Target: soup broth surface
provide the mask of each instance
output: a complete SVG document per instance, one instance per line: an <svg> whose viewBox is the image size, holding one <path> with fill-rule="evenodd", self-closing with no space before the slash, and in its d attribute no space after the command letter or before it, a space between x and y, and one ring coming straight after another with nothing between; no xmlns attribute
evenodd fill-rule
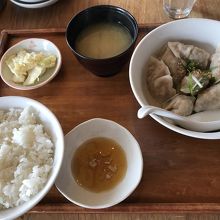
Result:
<svg viewBox="0 0 220 220"><path fill-rule="evenodd" d="M123 26L119 24L115 23L109 23L111 22L107 23L100 23L89 26L83 30L82 31L79 35L76 40L76 44L75 45L78 52L83 55L91 58L102 59L112 57L117 55L125 51L131 45L132 41L131 35L130 34L128 30Z"/></svg>
<svg viewBox="0 0 220 220"><path fill-rule="evenodd" d="M99 137L93 138L85 142L79 146L74 155L72 161L72 172L75 180L79 185L88 190L94 192L98 192L105 191L111 189L115 186L122 180L125 175L127 168L127 162L124 150L122 149L120 145L113 140L108 138Z"/></svg>

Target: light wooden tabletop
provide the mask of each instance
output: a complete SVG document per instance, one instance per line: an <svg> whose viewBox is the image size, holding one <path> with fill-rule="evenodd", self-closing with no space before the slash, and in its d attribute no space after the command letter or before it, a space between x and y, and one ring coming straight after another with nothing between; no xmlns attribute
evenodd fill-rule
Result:
<svg viewBox="0 0 220 220"><path fill-rule="evenodd" d="M90 6L101 4L110 4L119 6L126 9L133 14L139 24L160 23L168 22L170 20L163 11L162 4L162 0L140 0L138 1L132 0L69 0L60 0L52 6L46 8L38 9L26 9L18 7L14 5L8 1L7 7L2 11L0 13L0 30L2 29L17 28L15 29L24 28L49 28L66 27L69 21L74 14ZM219 20L220 18L219 6L220 0L197 0L190 17L201 17Z"/></svg>
<svg viewBox="0 0 220 220"><path fill-rule="evenodd" d="M162 0L141 0L137 1L133 0L65 0L60 0L55 4L47 8L39 9L26 9L18 7L8 1L6 7L0 13L0 30L6 29L41 28L64 28L73 15L81 10L93 5L102 4L110 4L119 6L124 8L131 12L137 20L139 24L165 23L171 21L163 11L162 4ZM95 220L99 219L106 220L115 220L134 219L141 220L150 219L154 220L161 219L176 219L180 220L203 219L211 219L216 220L220 218L219 215L210 213L208 214L198 214L194 213L188 214L171 214L159 213L145 214L141 213L129 214L124 213L113 214L111 213L105 214L45 214L47 213L38 214L30 213L32 214L26 214L18 219L32 219L30 220L45 219L51 220L66 219ZM220 0L197 0L190 17L200 17L220 20Z"/></svg>

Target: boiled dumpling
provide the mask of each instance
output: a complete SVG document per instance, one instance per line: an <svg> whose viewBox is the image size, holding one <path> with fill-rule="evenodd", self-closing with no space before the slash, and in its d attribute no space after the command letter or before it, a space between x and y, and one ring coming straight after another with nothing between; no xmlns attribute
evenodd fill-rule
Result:
<svg viewBox="0 0 220 220"><path fill-rule="evenodd" d="M166 110L171 111L179 115L186 116L190 115L192 114L195 100L195 98L191 96L181 95L177 95L167 103L164 107Z"/></svg>
<svg viewBox="0 0 220 220"><path fill-rule="evenodd" d="M208 71L202 71L198 69L193 71L188 75L184 77L181 83L180 91L185 94L189 94L193 96L197 95L201 90L203 90L209 86L212 80L212 73Z"/></svg>
<svg viewBox="0 0 220 220"><path fill-rule="evenodd" d="M184 59L189 57L194 47L193 45L186 45L182 43L178 42L168 42L168 46L175 56L182 59L183 57Z"/></svg>
<svg viewBox="0 0 220 220"><path fill-rule="evenodd" d="M186 45L179 42L168 42L168 45L169 47L176 57L186 60L188 60L187 59L196 61L199 64L200 68L205 69L207 68L210 60L211 55L206 51L198 47L191 45Z"/></svg>
<svg viewBox="0 0 220 220"><path fill-rule="evenodd" d="M195 46L191 52L190 57L189 55L188 59L197 61L199 65L202 69L207 69L208 66L210 62L210 59L211 55L206 51L200 48L196 47Z"/></svg>
<svg viewBox="0 0 220 220"><path fill-rule="evenodd" d="M153 57L150 57L148 65L147 80L147 85L150 93L152 97L162 103L164 102L176 94L176 90L173 87L173 81L170 72L168 68L164 63L164 62L157 59Z"/></svg>
<svg viewBox="0 0 220 220"><path fill-rule="evenodd" d="M216 84L205 90L199 94L195 103L194 111L199 112L209 110L215 110L220 108L220 84Z"/></svg>
<svg viewBox="0 0 220 220"><path fill-rule="evenodd" d="M165 51L162 55L161 58L163 61L168 67L172 76L174 85L175 88L178 89L181 82L183 78L186 74L186 71L182 61L180 57L176 56L175 55L171 50L168 42L168 46L167 46Z"/></svg>
<svg viewBox="0 0 220 220"><path fill-rule="evenodd" d="M174 86L177 90L179 90L180 84L183 78L186 76L187 72L185 67L186 67L187 60L192 60L198 63L199 67L203 69L206 69L209 63L210 59L210 54L204 50L200 48L196 47L192 45L186 45L179 42L169 42L168 41L167 46L165 51L160 57L168 67L170 71L173 78Z"/></svg>
<svg viewBox="0 0 220 220"><path fill-rule="evenodd" d="M220 79L220 45L216 50L216 52L212 55L211 59L210 70L211 70L214 77L215 77L216 81L219 81Z"/></svg>

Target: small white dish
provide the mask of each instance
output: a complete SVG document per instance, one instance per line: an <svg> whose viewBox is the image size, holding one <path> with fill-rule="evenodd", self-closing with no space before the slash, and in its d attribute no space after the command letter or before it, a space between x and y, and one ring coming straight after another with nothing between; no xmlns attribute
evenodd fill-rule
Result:
<svg viewBox="0 0 220 220"><path fill-rule="evenodd" d="M150 56L156 53L169 41L178 41L187 42L203 48L213 54L215 50L220 43L220 22L215 20L196 18L187 18L189 19L184 19L170 22L160 26L149 33L141 40L135 49L133 54L131 58L129 69L129 78L131 87L134 95L139 104L142 106L154 105L146 88L147 88L145 76L146 76L146 65L148 60ZM192 137L203 139L220 139L220 131L206 132L198 132L185 129L180 127L176 125L170 120L159 116L155 114L150 114L151 117L164 126L178 133ZM203 34L208 33L210 34Z"/></svg>
<svg viewBox="0 0 220 220"><path fill-rule="evenodd" d="M143 168L143 160L141 150L139 145L136 140L129 131L120 125L115 122L104 119L96 118L87 121L77 126L72 130L65 136L65 147L64 158L61 169L55 183L59 191L70 201L80 206L87 208L95 209L106 208L114 205L122 201L128 197L135 189L141 180ZM110 138L116 141L123 149L125 153L127 161L127 170L124 178L119 182L117 186L110 190L98 193L88 191L77 184L72 174L71 168L71 164L73 156L77 148L85 141L95 137L103 137Z"/></svg>
<svg viewBox="0 0 220 220"><path fill-rule="evenodd" d="M37 8L41 8L49 6L57 2L59 0L49 0L45 2L38 2L38 3L36 2L32 4L28 3L25 4L25 3L18 2L14 0L9 0L16 5L24 8L28 8L32 9Z"/></svg>
<svg viewBox="0 0 220 220"><path fill-rule="evenodd" d="M60 51L59 50L55 44L48 40L39 38L30 38L19 42L13 46L11 47L5 52L0 61L0 74L2 79L6 84L15 89L22 90L29 90L38 88L46 84L50 81L56 76L60 69L62 60ZM17 53L19 50L24 49L28 51L40 52L40 51L45 53L46 54L51 54L55 55L57 59L55 67L47 69L45 73L40 77L39 81L35 82L35 84L27 86L13 82L12 78L13 74L8 67L5 61L12 55Z"/></svg>

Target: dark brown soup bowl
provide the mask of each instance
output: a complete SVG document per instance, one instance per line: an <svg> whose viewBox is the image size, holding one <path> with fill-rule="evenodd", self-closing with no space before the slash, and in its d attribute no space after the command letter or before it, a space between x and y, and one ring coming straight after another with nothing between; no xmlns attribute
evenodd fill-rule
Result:
<svg viewBox="0 0 220 220"><path fill-rule="evenodd" d="M138 33L138 26L136 21L134 17L127 11L119 7L108 5L98 5L86 9L80 12L72 18L67 27L66 32L66 38L67 42L73 53L81 64L96 75L101 76L110 76L115 74L120 71L124 64L128 62L134 49L135 43ZM76 49L75 43L78 36L81 32L83 30L89 26L98 23L102 22L107 22L116 23L124 26L129 32L131 36L132 40L130 46L124 51L118 55L109 58L99 59L87 57L79 53Z"/></svg>

